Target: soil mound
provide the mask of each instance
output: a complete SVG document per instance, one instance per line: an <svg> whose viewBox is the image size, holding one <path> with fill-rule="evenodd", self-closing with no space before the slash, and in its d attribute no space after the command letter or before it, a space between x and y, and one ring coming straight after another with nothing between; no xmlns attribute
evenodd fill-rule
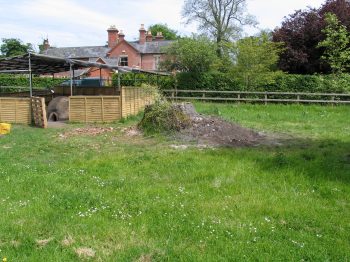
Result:
<svg viewBox="0 0 350 262"><path fill-rule="evenodd" d="M179 134L182 139L190 141L195 141L201 144L207 144L215 146L232 146L236 147L243 146L252 146L259 145L266 137L262 134L234 123L229 122L221 118L212 116L205 116L197 113L194 107L191 103L184 103L179 107L182 108L184 113L190 117L192 123L186 128L180 130Z"/></svg>
<svg viewBox="0 0 350 262"><path fill-rule="evenodd" d="M169 122L174 123L174 118L168 118L167 116L172 115L176 116L176 128L169 129L166 131L175 131L175 138L188 142L195 142L202 145L235 147L246 146L254 146L262 144L266 141L266 136L253 130L246 128L234 123L229 122L219 117L202 115L197 113L192 103L180 103L168 105L165 112L163 107L161 111L153 105L146 108L144 117L141 123L144 123L146 119L148 123L153 123L155 118L159 122ZM170 123L163 125L166 127L171 126ZM175 114L167 112L172 111L176 112ZM182 119L185 123L180 123ZM142 124L138 126L142 128ZM154 129L157 129L157 125Z"/></svg>

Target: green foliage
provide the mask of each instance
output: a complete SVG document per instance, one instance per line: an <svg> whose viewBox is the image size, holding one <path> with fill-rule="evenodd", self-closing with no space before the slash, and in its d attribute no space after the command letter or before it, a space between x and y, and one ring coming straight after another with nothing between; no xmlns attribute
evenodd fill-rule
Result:
<svg viewBox="0 0 350 262"><path fill-rule="evenodd" d="M152 86L142 84L142 87L152 94L156 101L151 105L146 106L142 120L139 122L138 127L148 134L162 133L166 133L170 132L177 131L189 125L190 121L189 117L185 115L177 105L171 103L163 97L163 96L159 91L159 89Z"/></svg>
<svg viewBox="0 0 350 262"><path fill-rule="evenodd" d="M278 43L275 43L270 40L270 34L266 32L262 32L259 36L243 38L235 43L232 49L234 54L235 64L231 71L233 77L237 77L247 90L256 88L261 85L273 83L275 76L282 73L280 72L276 72L277 68L277 63L279 59L279 55L282 50L282 45Z"/></svg>
<svg viewBox="0 0 350 262"><path fill-rule="evenodd" d="M167 57L165 61L161 65L162 68L168 71L175 71L199 73L206 72L209 72L213 65L218 59L215 52L216 49L214 44L208 39L205 37L195 37L190 38L184 38L180 39L167 48Z"/></svg>
<svg viewBox="0 0 350 262"><path fill-rule="evenodd" d="M29 43L25 44L19 39L12 38L8 39L2 39L2 44L0 45L0 49L1 55L5 57L9 57L16 56L28 53L29 52L33 52L33 45Z"/></svg>
<svg viewBox="0 0 350 262"><path fill-rule="evenodd" d="M274 83L261 86L258 90L270 91L293 92L306 92L341 93L350 93L350 74L342 74L334 78L332 75L293 75L283 74L276 77Z"/></svg>
<svg viewBox="0 0 350 262"><path fill-rule="evenodd" d="M343 72L350 67L350 46L349 48L350 40L350 36L347 30L346 26L342 25L336 15L331 13L326 13L325 20L327 24L326 28L322 32L326 35L326 39L320 42L318 46L325 48L324 54L321 56L322 60L330 65L332 72L338 74Z"/></svg>
<svg viewBox="0 0 350 262"><path fill-rule="evenodd" d="M28 87L29 89L29 80L27 76L19 75L0 75L0 86L19 87ZM49 88L59 84L64 81L66 80L62 79L53 79L50 77L38 77L34 76L33 79L33 87L36 88Z"/></svg>
<svg viewBox="0 0 350 262"><path fill-rule="evenodd" d="M144 131L149 134L158 133L165 133L169 132L178 131L182 128L188 125L190 121L189 117L184 114L177 106L170 103L164 99L157 99L155 103L146 107L143 118L137 126Z"/></svg>
<svg viewBox="0 0 350 262"><path fill-rule="evenodd" d="M159 32L162 32L162 36L163 35L165 40L175 40L179 38L178 33L177 31L170 28L169 28L167 24L163 24L159 23L161 24L155 24L150 26L148 30L151 31L151 32L153 36L157 36L158 31Z"/></svg>
<svg viewBox="0 0 350 262"><path fill-rule="evenodd" d="M281 73L271 73L268 79L261 81L256 85L247 87L245 82L238 77L231 74L216 72L209 72L207 73L198 74L192 73L179 73L176 77L178 89L192 90L196 89L201 90L231 91L235 90L254 91L269 91L292 92L322 92L329 93L333 92L340 93L350 93L350 74L342 74L335 77L331 75L292 75Z"/></svg>
<svg viewBox="0 0 350 262"><path fill-rule="evenodd" d="M121 86L140 86L143 84L147 84L160 87L160 88L165 89L171 89L174 87L175 83L175 78L172 76L165 76L152 74L134 73L124 73L120 74L120 82ZM114 74L112 77L112 86L118 86L118 74Z"/></svg>
<svg viewBox="0 0 350 262"><path fill-rule="evenodd" d="M220 91L235 90L240 90L241 86L239 82L228 74L217 72L197 73L183 72L185 73L180 73L176 75L178 89L199 90L216 90Z"/></svg>

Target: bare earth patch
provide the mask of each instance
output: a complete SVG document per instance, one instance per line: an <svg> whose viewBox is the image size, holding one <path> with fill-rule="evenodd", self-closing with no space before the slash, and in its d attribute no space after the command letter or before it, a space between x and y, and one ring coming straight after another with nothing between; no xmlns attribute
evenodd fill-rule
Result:
<svg viewBox="0 0 350 262"><path fill-rule="evenodd" d="M17 240L13 240L10 242L13 247L18 248L21 244L21 242Z"/></svg>
<svg viewBox="0 0 350 262"><path fill-rule="evenodd" d="M75 249L75 253L81 258L91 258L95 257L96 252L92 249L91 248L81 247L83 248L79 248Z"/></svg>
<svg viewBox="0 0 350 262"><path fill-rule="evenodd" d="M137 262L151 262L152 260L152 255L148 254L148 255L143 254L145 255L143 255L139 258L135 261Z"/></svg>
<svg viewBox="0 0 350 262"><path fill-rule="evenodd" d="M45 246L53 240L53 238L47 238L49 239L37 240L36 241L37 246L41 248Z"/></svg>
<svg viewBox="0 0 350 262"><path fill-rule="evenodd" d="M70 236L68 236L64 238L61 242L62 245L66 247L70 246L71 245L75 242L73 238Z"/></svg>
<svg viewBox="0 0 350 262"><path fill-rule="evenodd" d="M142 135L142 132L135 126L131 127L122 129L122 133L127 136L129 137L133 137Z"/></svg>
<svg viewBox="0 0 350 262"><path fill-rule="evenodd" d="M191 125L187 128L180 130L179 135L180 138L186 141L195 141L201 144L204 144L216 146L230 146L234 147L247 146L252 146L260 144L266 137L266 136L252 130L243 127L237 124L232 123L217 117L209 116L197 115L192 117L191 118Z"/></svg>
<svg viewBox="0 0 350 262"><path fill-rule="evenodd" d="M66 139L70 137L77 136L83 136L81 135L90 136L95 136L100 135L105 133L114 131L114 128L112 127L107 128L99 127L88 127L86 128L77 128L73 130L69 131L59 134L59 137L62 139Z"/></svg>

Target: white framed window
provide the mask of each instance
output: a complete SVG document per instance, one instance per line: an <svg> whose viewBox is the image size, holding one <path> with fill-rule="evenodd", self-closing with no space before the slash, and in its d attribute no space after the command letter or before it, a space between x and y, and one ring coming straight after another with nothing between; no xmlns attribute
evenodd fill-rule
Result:
<svg viewBox="0 0 350 262"><path fill-rule="evenodd" d="M128 56L122 56L120 57L119 66L128 66Z"/></svg>

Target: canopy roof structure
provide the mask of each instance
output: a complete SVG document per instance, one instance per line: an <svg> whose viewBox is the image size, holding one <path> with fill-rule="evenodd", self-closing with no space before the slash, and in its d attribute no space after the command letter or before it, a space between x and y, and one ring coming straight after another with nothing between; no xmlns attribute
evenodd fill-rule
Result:
<svg viewBox="0 0 350 262"><path fill-rule="evenodd" d="M45 55L39 54L29 53L24 55L7 58L0 59L0 73L23 74L29 74L30 92L30 96L32 96L32 74L43 75L71 71L71 95L73 95L73 89L72 89L74 74L74 70L85 68L96 68L103 69L117 70L122 73L129 72L146 73L150 74L165 75L170 75L167 73L163 73L155 72L132 68L100 63L96 62L92 62L68 58L64 58ZM101 72L100 77L101 79Z"/></svg>
<svg viewBox="0 0 350 262"><path fill-rule="evenodd" d="M24 55L7 58L0 59L0 73L20 73L45 74L50 74L64 72L77 69L89 67L103 68L115 70L121 69L124 71L132 71L131 69L125 68L120 68L117 66L93 62L89 62L80 60L65 58L56 57L39 54L28 53Z"/></svg>
<svg viewBox="0 0 350 262"><path fill-rule="evenodd" d="M154 74L163 75L170 75L166 73L155 72L144 70L107 64L101 64L103 63L85 61L76 59L56 57L52 56L45 55L39 54L29 53L24 55L7 58L0 59L0 73L11 73L26 74L30 73L35 74L50 74L70 71L71 70L75 70L83 68L91 68L91 67L103 69L117 70L123 72L134 72Z"/></svg>

